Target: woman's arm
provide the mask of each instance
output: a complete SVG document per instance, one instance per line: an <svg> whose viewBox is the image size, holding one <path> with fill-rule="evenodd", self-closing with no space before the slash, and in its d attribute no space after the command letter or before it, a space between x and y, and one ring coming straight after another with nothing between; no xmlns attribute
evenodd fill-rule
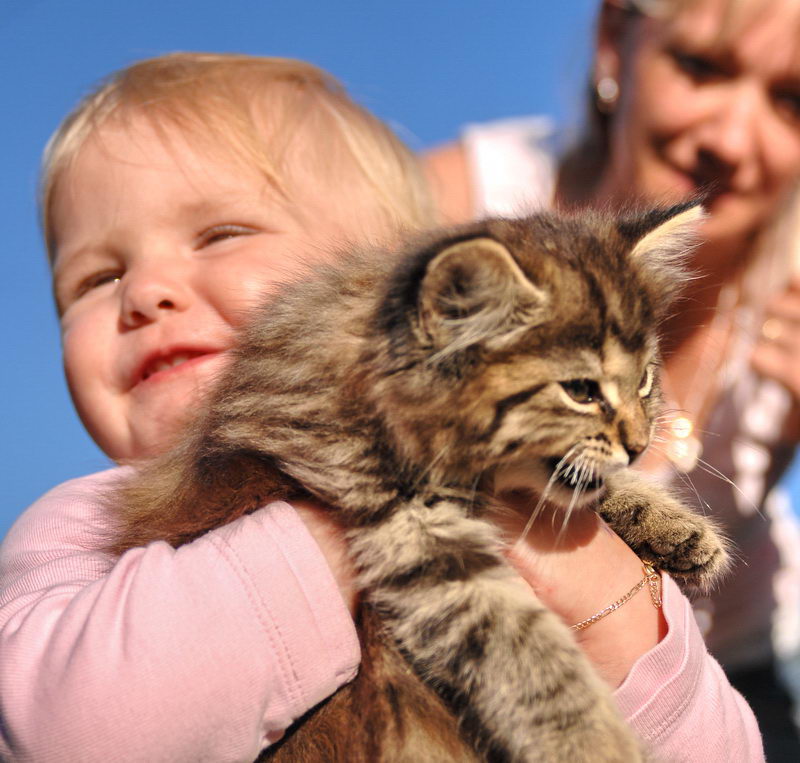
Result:
<svg viewBox="0 0 800 763"><path fill-rule="evenodd" d="M252 759L297 717L353 677L360 657L353 623L323 556L294 509L278 502L213 532L176 551L162 542L128 552L115 564L97 550L108 527L97 498L119 470L64 484L33 505L14 526L0 549L0 757L4 760L60 760L103 761L124 759L176 761Z"/></svg>

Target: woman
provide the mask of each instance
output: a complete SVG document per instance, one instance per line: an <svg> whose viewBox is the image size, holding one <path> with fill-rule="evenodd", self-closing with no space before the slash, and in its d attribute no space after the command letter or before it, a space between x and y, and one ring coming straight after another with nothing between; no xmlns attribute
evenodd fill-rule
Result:
<svg viewBox="0 0 800 763"><path fill-rule="evenodd" d="M777 620L776 580L785 573L788 554L800 555L775 515L781 507L765 499L785 468L798 439L797 405L800 394L800 276L791 276L792 202L800 171L800 1L788 0L606 0L600 14L588 125L579 144L563 154L553 148L554 136L540 118L467 128L460 143L433 152L427 159L444 215L453 221L489 213L519 213L541 206L613 206L672 201L696 194L704 194L710 215L703 227L703 244L690 255L697 277L688 288L681 307L664 328L665 391L668 413L643 468L686 488L721 519L743 559L712 600L699 602L710 647L754 706L767 738L767 758L783 759L800 752L789 716L789 699L775 680L772 636ZM774 747L781 736L789 747Z"/></svg>

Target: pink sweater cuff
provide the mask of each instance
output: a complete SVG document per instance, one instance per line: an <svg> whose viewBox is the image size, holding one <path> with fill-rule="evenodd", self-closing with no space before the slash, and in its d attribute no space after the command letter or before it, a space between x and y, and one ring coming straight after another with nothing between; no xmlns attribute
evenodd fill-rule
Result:
<svg viewBox="0 0 800 763"><path fill-rule="evenodd" d="M658 750L658 759L675 763L701 760L705 763L757 763L764 760L760 732L751 710L739 693L732 689L719 664L708 653L689 603L669 576L662 573L664 614L668 624L668 633L657 646L639 658L614 695L622 714L651 750Z"/></svg>

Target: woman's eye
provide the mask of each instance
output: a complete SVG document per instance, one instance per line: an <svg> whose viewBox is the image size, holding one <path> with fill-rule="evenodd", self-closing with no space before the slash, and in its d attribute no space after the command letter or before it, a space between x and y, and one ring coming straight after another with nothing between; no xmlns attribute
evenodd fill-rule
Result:
<svg viewBox="0 0 800 763"><path fill-rule="evenodd" d="M778 112L786 119L791 122L800 122L800 90L779 90L773 96Z"/></svg>
<svg viewBox="0 0 800 763"><path fill-rule="evenodd" d="M598 383L590 379L575 379L559 383L565 391L576 403L587 404L598 402L602 399L602 395Z"/></svg>
<svg viewBox="0 0 800 763"><path fill-rule="evenodd" d="M678 68L692 79L699 82L702 82L717 78L724 75L724 68L720 63L709 57L701 55L687 53L679 51L673 51L672 56Z"/></svg>
<svg viewBox="0 0 800 763"><path fill-rule="evenodd" d="M255 232L252 228L244 226L232 224L225 224L212 227L204 231L199 237L199 247L206 246L240 236L246 235L250 235Z"/></svg>
<svg viewBox="0 0 800 763"><path fill-rule="evenodd" d="M644 398L650 395L652 391L655 371L653 365L648 365L645 370L641 379L638 392L640 397Z"/></svg>

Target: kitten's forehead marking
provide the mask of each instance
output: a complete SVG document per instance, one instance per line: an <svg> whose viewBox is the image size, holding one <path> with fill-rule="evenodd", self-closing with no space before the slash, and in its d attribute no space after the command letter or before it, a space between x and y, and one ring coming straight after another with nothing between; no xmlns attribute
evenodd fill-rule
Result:
<svg viewBox="0 0 800 763"><path fill-rule="evenodd" d="M620 390L620 382L630 377L632 371L636 373L634 356L625 350L617 340L609 337L604 344L602 365L603 369L603 379L600 384L604 397L613 408L618 408L622 402L622 398Z"/></svg>
<svg viewBox="0 0 800 763"><path fill-rule="evenodd" d="M618 384L612 380L604 380L600 386L601 390L606 401L615 409L619 407L621 403L621 399Z"/></svg>
<svg viewBox="0 0 800 763"><path fill-rule="evenodd" d="M610 338L605 341L603 349L603 358L602 362L604 374L607 378L618 379L628 375L630 371L631 363L631 355L623 349L618 341L614 338Z"/></svg>

